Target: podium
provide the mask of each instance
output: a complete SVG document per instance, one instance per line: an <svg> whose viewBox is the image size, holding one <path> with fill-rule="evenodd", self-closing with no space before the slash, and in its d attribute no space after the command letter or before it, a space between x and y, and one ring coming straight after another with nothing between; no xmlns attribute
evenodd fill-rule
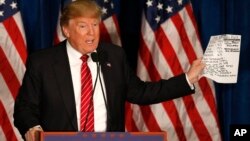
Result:
<svg viewBox="0 0 250 141"><path fill-rule="evenodd" d="M39 139L39 141L167 141L167 136L166 132L40 132Z"/></svg>

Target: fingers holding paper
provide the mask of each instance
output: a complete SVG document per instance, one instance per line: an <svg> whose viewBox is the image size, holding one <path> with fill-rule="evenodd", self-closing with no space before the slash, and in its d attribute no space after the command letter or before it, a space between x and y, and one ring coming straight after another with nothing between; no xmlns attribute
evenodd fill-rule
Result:
<svg viewBox="0 0 250 141"><path fill-rule="evenodd" d="M190 83L192 84L196 83L199 79L202 72L205 67L205 64L202 62L202 58L197 58L199 59L194 60L189 69L187 73L186 73Z"/></svg>

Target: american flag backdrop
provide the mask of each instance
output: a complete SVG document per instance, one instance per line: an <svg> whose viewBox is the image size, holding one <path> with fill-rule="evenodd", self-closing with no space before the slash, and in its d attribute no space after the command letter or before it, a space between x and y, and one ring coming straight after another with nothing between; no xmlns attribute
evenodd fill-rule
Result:
<svg viewBox="0 0 250 141"><path fill-rule="evenodd" d="M27 56L26 45L25 37L21 18L20 13L18 10L17 3L13 0L0 0L0 117L0 141L13 141L22 140L20 134L13 124L13 112L14 102L18 92L25 70L25 64Z"/></svg>
<svg viewBox="0 0 250 141"><path fill-rule="evenodd" d="M141 37L140 46L138 56L137 74L142 80L149 81L156 81L162 78L167 79L171 77L187 71L193 61L197 58L202 57L203 53L199 38L194 16L193 16L191 3L187 0L145 0L142 14ZM127 117L126 126L128 131L167 131L167 140L182 141L190 140L191 141L219 141L221 138L218 121L214 87L212 81L202 77L195 86L196 90L196 93L192 95L161 103L148 106L127 105Z"/></svg>
<svg viewBox="0 0 250 141"><path fill-rule="evenodd" d="M101 35L101 40L108 42L114 43L115 44L121 46L120 32L118 24L117 15L115 8L118 8L113 1L114 0L96 0L100 7L101 7L102 11L102 21L100 25Z"/></svg>
<svg viewBox="0 0 250 141"><path fill-rule="evenodd" d="M141 44L138 55L137 75L143 80L148 81L156 81L162 78L166 79L181 73L187 71L192 61L199 57L202 57L203 52L201 47L194 17L192 13L191 3L187 0L142 0L144 3L144 9L142 14L141 37ZM149 106L140 106L127 103L126 108L126 131L167 131L167 140L178 140L183 141L188 140L192 141L199 140L205 141L214 140L221 140L218 121L214 87L211 81L205 78L201 78L199 82L195 85L196 89L196 94L166 102ZM25 71L25 63L27 54L25 38L21 19L15 1L11 0L0 0L0 141L9 141L22 140L21 137L13 124L13 111L14 101L21 83L23 75ZM121 46L120 32L118 26L116 9L118 5L114 1L120 0L96 0L102 9L103 14L102 21L100 25L101 33L101 39ZM59 23L54 41L56 43L63 40ZM62 7L71 0L60 0ZM23 2L29 3L28 0Z"/></svg>

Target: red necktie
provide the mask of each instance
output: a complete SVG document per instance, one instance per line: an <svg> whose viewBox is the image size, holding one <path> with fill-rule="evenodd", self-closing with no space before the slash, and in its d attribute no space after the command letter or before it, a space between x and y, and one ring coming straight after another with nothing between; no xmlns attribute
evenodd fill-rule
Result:
<svg viewBox="0 0 250 141"><path fill-rule="evenodd" d="M94 118L93 99L93 92L92 79L91 75L90 70L87 64L88 55L83 55L81 58L83 62L81 68L81 105L80 118L81 116L80 123L80 130L86 132L93 132L94 130Z"/></svg>

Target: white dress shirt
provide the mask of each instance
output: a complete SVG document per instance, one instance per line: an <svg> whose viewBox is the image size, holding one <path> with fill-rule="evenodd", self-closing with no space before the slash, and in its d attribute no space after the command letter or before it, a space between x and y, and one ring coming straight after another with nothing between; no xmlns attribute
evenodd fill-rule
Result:
<svg viewBox="0 0 250 141"><path fill-rule="evenodd" d="M67 42L66 46L67 48L67 52L69 60L70 67L73 85L75 101L76 105L77 116L78 130L80 129L80 116L81 86L81 70L82 60L79 58L83 55L82 54L76 50ZM101 87L101 84L98 78L93 98L94 104L94 131L97 132L102 132L106 131L107 123L107 112ZM92 77L92 79L93 89L97 76L97 63L93 61L90 55L88 53L89 57L87 63L90 69ZM103 76L101 72L100 74L105 96L106 98L106 94Z"/></svg>

